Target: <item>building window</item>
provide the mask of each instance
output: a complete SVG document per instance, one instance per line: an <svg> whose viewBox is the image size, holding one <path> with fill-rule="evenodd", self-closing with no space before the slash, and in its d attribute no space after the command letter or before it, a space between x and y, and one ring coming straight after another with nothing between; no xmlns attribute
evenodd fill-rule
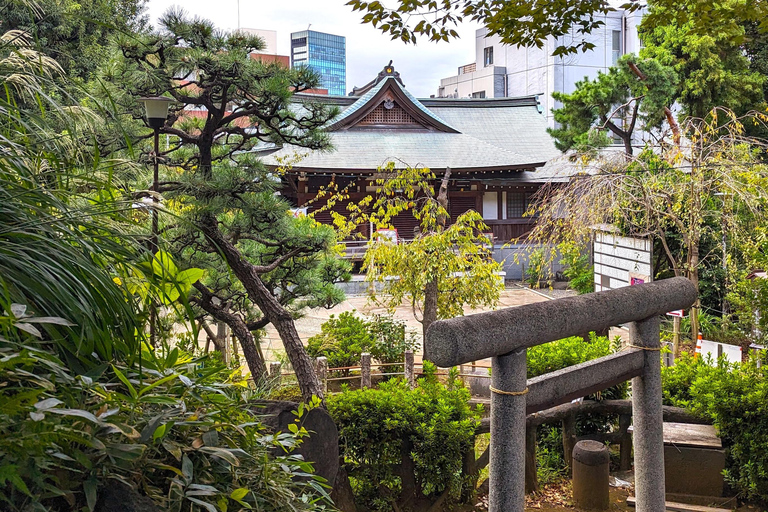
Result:
<svg viewBox="0 0 768 512"><path fill-rule="evenodd" d="M621 41L621 30L612 30L612 64L614 67L622 54Z"/></svg>
<svg viewBox="0 0 768 512"><path fill-rule="evenodd" d="M478 92L473 92L472 94L472 98L485 98L486 96L485 91L480 91Z"/></svg>
<svg viewBox="0 0 768 512"><path fill-rule="evenodd" d="M519 192L507 192L507 219L519 218L523 218L533 202L533 193L525 192L527 193ZM538 217L537 212L533 215L529 217Z"/></svg>
<svg viewBox="0 0 768 512"><path fill-rule="evenodd" d="M488 47L484 48L484 66L489 66L493 64L493 47Z"/></svg>

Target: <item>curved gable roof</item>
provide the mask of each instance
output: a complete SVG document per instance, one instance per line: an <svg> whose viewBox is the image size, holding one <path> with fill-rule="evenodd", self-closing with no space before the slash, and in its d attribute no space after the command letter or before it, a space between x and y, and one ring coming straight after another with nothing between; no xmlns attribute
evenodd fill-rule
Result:
<svg viewBox="0 0 768 512"><path fill-rule="evenodd" d="M329 131L346 130L353 127L387 99L391 97L403 109L419 124L425 129L448 133L461 133L428 109L417 99L406 90L395 76L387 76L350 106L343 111L333 122L325 128Z"/></svg>

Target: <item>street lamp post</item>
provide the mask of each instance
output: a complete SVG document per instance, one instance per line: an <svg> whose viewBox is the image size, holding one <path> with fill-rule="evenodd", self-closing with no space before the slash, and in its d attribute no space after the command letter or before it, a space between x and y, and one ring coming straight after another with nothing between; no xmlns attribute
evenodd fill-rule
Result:
<svg viewBox="0 0 768 512"><path fill-rule="evenodd" d="M154 204L158 201L159 187L159 131L164 125L168 116L169 104L174 101L169 98L161 96L154 97L143 97L138 100L144 104L147 121L149 125L154 131L153 162L153 182L152 187L153 195L152 199ZM158 251L158 215L157 204L152 207L152 225L151 250L154 255Z"/></svg>
<svg viewBox="0 0 768 512"><path fill-rule="evenodd" d="M153 162L153 181L151 189L153 193L152 223L150 245L150 249L153 256L158 252L158 240L159 228L157 203L159 199L159 131L164 126L168 116L169 104L174 101L169 98L161 96L143 97L138 100L144 104L147 121L149 125L154 131ZM150 342L153 347L156 343L156 331L157 315L156 308L152 307L150 311Z"/></svg>

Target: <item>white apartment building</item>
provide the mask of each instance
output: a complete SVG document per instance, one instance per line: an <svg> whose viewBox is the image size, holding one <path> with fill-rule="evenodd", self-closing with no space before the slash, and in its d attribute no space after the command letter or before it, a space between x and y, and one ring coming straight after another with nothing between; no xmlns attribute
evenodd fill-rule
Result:
<svg viewBox="0 0 768 512"><path fill-rule="evenodd" d="M548 126L555 127L551 109L561 106L551 98L554 91L569 93L575 91L575 83L586 77L595 78L600 70L604 72L626 53L637 53L641 47L636 28L642 17L642 12L629 13L619 10L602 17L605 24L588 36L569 35L556 38L549 37L542 48L515 47L501 43L499 36L489 36L486 27L476 31L476 52L474 62L458 67L458 75L442 79L438 91L437 97L470 98L490 98L538 95L542 111L546 116ZM571 44L584 38L594 44L595 48L587 52L556 57L552 56L554 49L563 44Z"/></svg>

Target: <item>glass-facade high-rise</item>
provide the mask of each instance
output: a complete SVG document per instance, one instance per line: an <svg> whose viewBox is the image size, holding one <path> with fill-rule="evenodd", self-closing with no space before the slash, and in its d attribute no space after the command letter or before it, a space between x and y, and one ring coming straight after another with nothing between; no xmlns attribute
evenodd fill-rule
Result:
<svg viewBox="0 0 768 512"><path fill-rule="evenodd" d="M322 87L328 89L329 95L346 95L346 46L345 37L308 30L291 34L291 67L307 66L314 70L321 75Z"/></svg>

